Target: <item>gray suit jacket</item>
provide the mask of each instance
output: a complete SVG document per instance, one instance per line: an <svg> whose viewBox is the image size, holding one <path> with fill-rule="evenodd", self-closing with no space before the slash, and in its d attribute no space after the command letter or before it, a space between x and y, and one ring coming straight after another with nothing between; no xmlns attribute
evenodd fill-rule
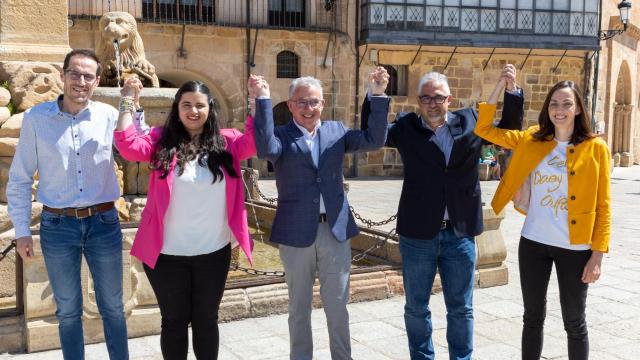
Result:
<svg viewBox="0 0 640 360"><path fill-rule="evenodd" d="M320 154L317 168L314 164L308 147L301 132L292 121L286 125L274 127L271 103L271 99L258 99L257 102L268 101L270 106L256 106L257 110L254 122L257 153L260 158L269 160L274 164L278 194L278 205L271 233L271 242L297 247L309 247L315 240L319 222L321 193L325 204L327 220L336 239L342 242L356 235L358 231L343 189L343 160L346 153L368 151L380 148L385 142L387 134L387 117L389 106L389 99L385 97L373 97L371 103L371 111L368 130L352 130L345 127L340 121L323 121L318 131Z"/></svg>

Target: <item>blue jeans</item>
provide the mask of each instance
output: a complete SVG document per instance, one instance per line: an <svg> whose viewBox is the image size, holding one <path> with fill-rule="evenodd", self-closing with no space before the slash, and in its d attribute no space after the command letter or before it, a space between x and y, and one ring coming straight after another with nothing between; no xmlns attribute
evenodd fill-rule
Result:
<svg viewBox="0 0 640 360"><path fill-rule="evenodd" d="M411 359L436 359L432 339L432 324L429 306L430 296L437 269L439 271L447 312L447 340L450 359L471 359L473 344L473 315L472 300L476 259L475 238L457 238L451 229L441 230L434 239L414 239L400 235L400 248L403 266L403 278L406 301L404 315Z"/></svg>
<svg viewBox="0 0 640 360"><path fill-rule="evenodd" d="M41 217L40 241L45 262L57 309L56 316L59 323L59 336L64 358L69 360L84 359L84 343L82 318L83 310L83 301L81 283L81 262L84 255L92 276L97 304L103 323L103 328L110 359L128 359L127 331L123 308L122 278L123 274L122 251L122 234L116 209L111 210L81 219L43 211Z"/></svg>

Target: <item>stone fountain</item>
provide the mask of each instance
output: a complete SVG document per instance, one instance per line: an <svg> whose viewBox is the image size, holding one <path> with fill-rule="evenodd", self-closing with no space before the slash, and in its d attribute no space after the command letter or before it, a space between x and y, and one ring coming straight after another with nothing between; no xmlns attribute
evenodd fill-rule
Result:
<svg viewBox="0 0 640 360"><path fill-rule="evenodd" d="M152 126L162 125L175 95L176 89L160 88L155 68L145 57L144 48L133 17L125 12L108 12L100 19L101 39L96 49L104 65L100 85L94 93L94 99L116 106L120 97L119 86L124 79L135 74L143 80L145 87L141 95L141 104L145 110L145 121ZM0 352L26 350L30 352L59 347L54 302L36 232L35 239L35 257L27 264L15 259L16 266L6 261L0 264L0 278L15 276L18 285L8 281L3 281L19 291L13 296L14 312L0 312ZM135 225L146 202L145 198L149 168L143 164L129 162L117 158L122 197L117 204L123 224L123 262L124 270L123 289L129 336L134 337L160 333L160 316L155 297L140 263L128 254L136 231ZM0 212L6 212L4 193L10 165L21 126L22 113L8 117L8 110L4 110L8 96L19 113L39 102L53 100L62 90L59 74L62 69L59 63L20 61L0 61L0 80L8 80L9 95L0 89ZM281 280L247 285L231 284L225 293L220 310L220 317L223 321L286 312L288 299L286 285ZM397 239L385 240L373 254L394 266L372 266L369 271L353 271L351 283L351 302L385 298L403 293L401 272L396 268L400 261ZM485 232L479 239L477 285L482 287L506 284L507 270L503 262L507 253L498 227L502 218L485 209ZM82 276L84 301L83 314L86 342L103 342L102 327L87 266L83 264ZM247 204L252 224L268 232L274 213L274 206L253 200ZM385 238L384 234L364 230L352 243L355 250L365 250ZM0 247L4 248L13 237L9 220L0 215ZM41 205L35 202L32 217L34 226L39 220ZM46 7L35 12L33 3L25 1L25 8L31 13L47 14ZM59 47L51 54L41 57L47 62L53 57L61 61ZM247 193L256 199L253 185L249 182ZM315 305L319 305L318 287L314 288ZM254 181L258 177L245 174L245 180ZM63 8L67 1L51 0ZM5 289L0 286L0 300ZM46 18L38 21L47 23L51 20ZM9 263L15 272L6 267Z"/></svg>

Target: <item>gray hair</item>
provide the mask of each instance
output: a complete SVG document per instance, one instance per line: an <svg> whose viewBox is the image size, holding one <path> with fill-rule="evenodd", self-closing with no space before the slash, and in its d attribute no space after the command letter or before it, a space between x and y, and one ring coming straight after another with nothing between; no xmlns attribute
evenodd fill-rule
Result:
<svg viewBox="0 0 640 360"><path fill-rule="evenodd" d="M322 84L320 80L314 77L308 76L297 78L291 82L289 88L289 98L293 98L292 97L298 87L314 87L320 90L321 98L323 94Z"/></svg>
<svg viewBox="0 0 640 360"><path fill-rule="evenodd" d="M417 88L417 95L423 95L421 93L422 89L427 83L432 82L443 85L444 89L447 93L447 95L450 95L450 90L447 77L443 74L438 72L434 71L427 73L420 78L419 84Z"/></svg>

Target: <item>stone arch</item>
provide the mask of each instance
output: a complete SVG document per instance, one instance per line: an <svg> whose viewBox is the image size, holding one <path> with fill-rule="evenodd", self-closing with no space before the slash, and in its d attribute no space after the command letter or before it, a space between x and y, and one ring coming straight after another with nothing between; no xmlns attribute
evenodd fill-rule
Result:
<svg viewBox="0 0 640 360"><path fill-rule="evenodd" d="M161 84L172 85L176 87L180 87L184 83L188 81L195 80L201 81L209 87L218 105L218 113L221 119L227 124L231 123L232 118L228 102L226 98L215 82L209 78L201 74L192 71L184 70L168 70L170 71L159 72L158 75Z"/></svg>
<svg viewBox="0 0 640 360"><path fill-rule="evenodd" d="M631 128L632 100L633 99L632 90L631 73L627 61L622 61L616 81L613 121L609 128L612 133L612 151L614 158L614 165L619 166L631 166L630 146L631 140Z"/></svg>
<svg viewBox="0 0 640 360"><path fill-rule="evenodd" d="M273 107L273 113L274 125L278 126L279 125L285 125L292 119L292 115L289 109L286 101L284 101L279 103Z"/></svg>

